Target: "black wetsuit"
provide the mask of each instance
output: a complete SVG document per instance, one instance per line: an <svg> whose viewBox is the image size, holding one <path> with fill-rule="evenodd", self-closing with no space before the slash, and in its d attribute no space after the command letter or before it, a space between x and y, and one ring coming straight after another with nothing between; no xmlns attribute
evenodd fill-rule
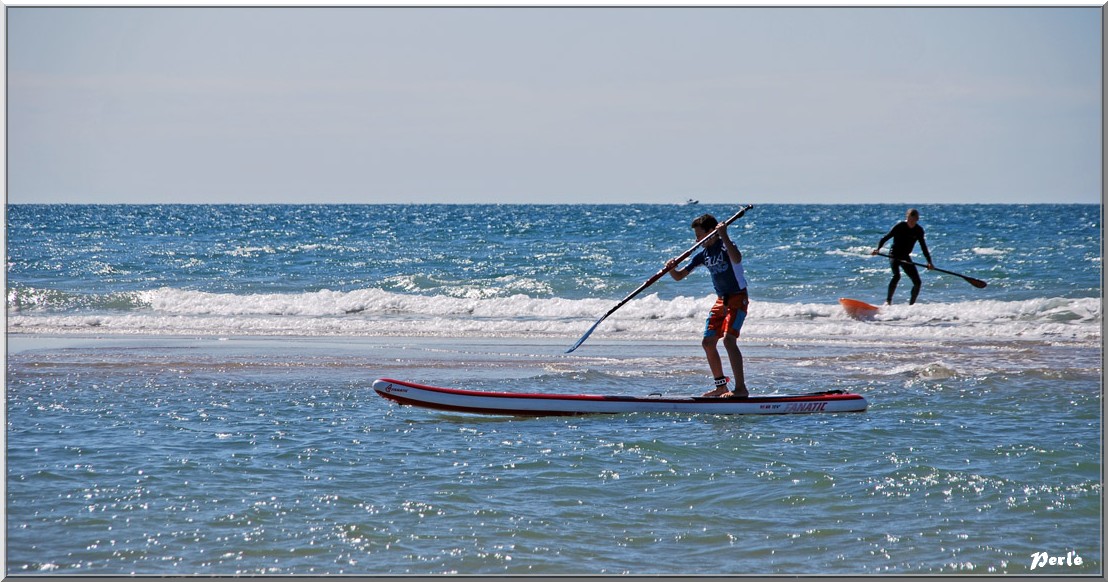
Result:
<svg viewBox="0 0 1108 582"><path fill-rule="evenodd" d="M928 263L932 262L924 236L924 229L917 223L915 227L910 227L906 221L900 221L879 241L878 250L891 238L893 242L890 252L890 265L892 272L892 278L888 286L887 303L891 304L893 295L901 276L900 269L904 270L912 281L913 285L909 304L914 304L918 296L922 283L915 265L905 261L910 261L910 255L917 241Z"/></svg>

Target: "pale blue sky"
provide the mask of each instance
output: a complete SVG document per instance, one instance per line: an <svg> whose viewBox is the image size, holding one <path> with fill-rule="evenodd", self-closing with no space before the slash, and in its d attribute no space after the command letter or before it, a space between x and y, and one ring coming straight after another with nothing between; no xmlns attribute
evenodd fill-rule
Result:
<svg viewBox="0 0 1108 582"><path fill-rule="evenodd" d="M290 8L7 8L8 190L8 202L104 202L293 203L325 202L672 203L695 197L706 203L812 202L816 203L1101 202L1101 12L1099 7L749 8Z"/></svg>

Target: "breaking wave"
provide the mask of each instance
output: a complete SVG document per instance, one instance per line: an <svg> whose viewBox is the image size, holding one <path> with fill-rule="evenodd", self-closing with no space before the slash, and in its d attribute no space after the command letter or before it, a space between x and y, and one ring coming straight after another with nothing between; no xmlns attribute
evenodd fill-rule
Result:
<svg viewBox="0 0 1108 582"><path fill-rule="evenodd" d="M92 333L172 335L221 335L482 336L499 337L530 336L577 337L617 302L611 299L536 298L523 294L500 297L457 297L400 293L376 289L257 294L216 293L168 288L98 295L25 288L8 291L8 331L18 333ZM753 340L785 338L812 340L844 338L949 340L972 339L1100 342L1103 307L1099 298L1049 298L1013 301L975 301L884 306L870 321L853 320L836 304L761 302L754 297L743 336ZM603 322L593 337L615 339L671 339L698 335L714 296L662 298L653 293L631 301Z"/></svg>

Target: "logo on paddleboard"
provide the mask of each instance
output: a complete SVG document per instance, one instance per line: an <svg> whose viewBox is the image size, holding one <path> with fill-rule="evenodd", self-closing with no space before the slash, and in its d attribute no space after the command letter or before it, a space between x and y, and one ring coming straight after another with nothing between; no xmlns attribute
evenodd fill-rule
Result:
<svg viewBox="0 0 1108 582"><path fill-rule="evenodd" d="M385 386L384 391L388 393L406 393L407 389L405 387L397 386L391 383Z"/></svg>
<svg viewBox="0 0 1108 582"><path fill-rule="evenodd" d="M827 403L825 402L803 402L799 403L788 403L785 408L785 412L819 412L823 411Z"/></svg>

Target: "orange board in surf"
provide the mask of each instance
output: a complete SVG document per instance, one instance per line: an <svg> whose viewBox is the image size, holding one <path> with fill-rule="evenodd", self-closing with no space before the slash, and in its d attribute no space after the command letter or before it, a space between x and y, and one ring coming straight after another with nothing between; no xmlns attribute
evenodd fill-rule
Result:
<svg viewBox="0 0 1108 582"><path fill-rule="evenodd" d="M878 311L879 307L860 301L842 297L839 301L848 315L857 319L865 319L873 317Z"/></svg>

